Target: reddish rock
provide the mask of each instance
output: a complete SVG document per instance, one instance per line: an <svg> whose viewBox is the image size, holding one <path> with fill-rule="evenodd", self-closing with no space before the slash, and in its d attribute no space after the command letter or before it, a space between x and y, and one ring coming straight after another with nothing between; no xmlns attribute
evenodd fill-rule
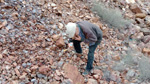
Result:
<svg viewBox="0 0 150 84"><path fill-rule="evenodd" d="M65 44L63 38L64 37L60 37L56 42L56 46L61 47L65 46Z"/></svg>
<svg viewBox="0 0 150 84"><path fill-rule="evenodd" d="M112 56L112 59L116 61L119 61L121 59L119 55L115 55L117 56Z"/></svg>
<svg viewBox="0 0 150 84"><path fill-rule="evenodd" d="M150 40L150 35L146 35L148 36L144 36L142 40L145 44L149 42Z"/></svg>
<svg viewBox="0 0 150 84"><path fill-rule="evenodd" d="M18 69L15 69L15 72L18 77L20 76L20 73Z"/></svg>
<svg viewBox="0 0 150 84"><path fill-rule="evenodd" d="M73 84L84 84L84 78L79 72L77 68L77 67L74 66L70 64L64 64L63 68L67 78L71 79L73 82Z"/></svg>
<svg viewBox="0 0 150 84"><path fill-rule="evenodd" d="M59 82L58 81L54 81L49 84L59 84Z"/></svg>
<svg viewBox="0 0 150 84"><path fill-rule="evenodd" d="M148 48L144 48L143 51L143 53L146 53L150 55L150 49Z"/></svg>
<svg viewBox="0 0 150 84"><path fill-rule="evenodd" d="M58 40L60 37L60 35L53 35L52 38L54 41Z"/></svg>
<svg viewBox="0 0 150 84"><path fill-rule="evenodd" d="M142 13L138 13L134 16L137 18L141 18L142 19L146 17L146 14Z"/></svg>
<svg viewBox="0 0 150 84"><path fill-rule="evenodd" d="M137 14L138 13L142 13L142 10L138 7L139 6L135 4L131 4L130 7L130 8L132 12Z"/></svg>
<svg viewBox="0 0 150 84"><path fill-rule="evenodd" d="M48 66L42 66L39 68L39 72L42 74L46 75L50 69Z"/></svg>
<svg viewBox="0 0 150 84"><path fill-rule="evenodd" d="M34 71L38 69L38 67L39 66L35 65L31 67L31 70Z"/></svg>
<svg viewBox="0 0 150 84"><path fill-rule="evenodd" d="M86 84L98 84L98 82L94 79L88 79L88 83Z"/></svg>

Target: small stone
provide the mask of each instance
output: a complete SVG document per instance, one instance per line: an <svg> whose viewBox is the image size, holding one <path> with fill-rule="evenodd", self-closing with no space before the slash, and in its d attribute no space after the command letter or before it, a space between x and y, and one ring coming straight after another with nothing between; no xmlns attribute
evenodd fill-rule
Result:
<svg viewBox="0 0 150 84"><path fill-rule="evenodd" d="M20 73L18 69L16 67L15 72L18 77L20 76Z"/></svg>
<svg viewBox="0 0 150 84"><path fill-rule="evenodd" d="M58 71L60 70L56 70L56 74L59 76L62 74Z"/></svg>
<svg viewBox="0 0 150 84"><path fill-rule="evenodd" d="M31 79L31 82L35 82L37 80L35 79Z"/></svg>
<svg viewBox="0 0 150 84"><path fill-rule="evenodd" d="M51 6L54 7L57 5L55 3L51 3Z"/></svg>
<svg viewBox="0 0 150 84"><path fill-rule="evenodd" d="M37 74L37 77L40 78L44 78L46 76L42 74Z"/></svg>
<svg viewBox="0 0 150 84"><path fill-rule="evenodd" d="M88 79L88 83L86 84L98 84L98 82L94 79Z"/></svg>
<svg viewBox="0 0 150 84"><path fill-rule="evenodd" d="M18 78L22 79L25 79L27 74L27 73L24 72L23 75L22 75Z"/></svg>
<svg viewBox="0 0 150 84"><path fill-rule="evenodd" d="M126 0L126 1L128 4L130 3L134 4L132 3L135 3L135 0Z"/></svg>
<svg viewBox="0 0 150 84"><path fill-rule="evenodd" d="M143 29L142 27L141 32L143 32L144 35L150 35L150 29L144 28Z"/></svg>
<svg viewBox="0 0 150 84"><path fill-rule="evenodd" d="M63 24L61 23L57 24L60 26L58 26L61 30L63 28Z"/></svg>
<svg viewBox="0 0 150 84"><path fill-rule="evenodd" d="M137 18L141 18L142 19L146 17L146 14L142 13L138 13L134 16Z"/></svg>
<svg viewBox="0 0 150 84"><path fill-rule="evenodd" d="M26 63L24 63L21 65L25 68L27 66Z"/></svg>
<svg viewBox="0 0 150 84"><path fill-rule="evenodd" d="M39 66L35 65L31 67L31 70L34 71L38 69L38 67Z"/></svg>
<svg viewBox="0 0 150 84"><path fill-rule="evenodd" d="M119 55L115 55L117 56L112 56L112 59L116 61L119 61L121 59Z"/></svg>
<svg viewBox="0 0 150 84"><path fill-rule="evenodd" d="M92 76L96 79L99 79L99 75L94 75Z"/></svg>
<svg viewBox="0 0 150 84"><path fill-rule="evenodd" d="M3 57L3 56L4 55L0 54L0 59L4 58Z"/></svg>
<svg viewBox="0 0 150 84"><path fill-rule="evenodd" d="M58 63L58 67L62 67L62 66L64 62L65 61L59 61Z"/></svg>
<svg viewBox="0 0 150 84"><path fill-rule="evenodd" d="M9 24L6 28L8 32L11 28L12 29L15 27L11 24Z"/></svg>
<svg viewBox="0 0 150 84"><path fill-rule="evenodd" d="M150 49L148 48L144 48L143 51L143 53L148 53L150 56Z"/></svg>
<svg viewBox="0 0 150 84"><path fill-rule="evenodd" d="M31 66L31 63L28 62L27 65L30 66Z"/></svg>
<svg viewBox="0 0 150 84"><path fill-rule="evenodd" d="M61 83L64 84L73 84L73 81L70 79L66 79Z"/></svg>
<svg viewBox="0 0 150 84"><path fill-rule="evenodd" d="M5 26L7 25L7 21L6 20L1 24L0 25L0 29Z"/></svg>
<svg viewBox="0 0 150 84"><path fill-rule="evenodd" d="M149 42L150 42L150 35L146 35L148 36L144 36L142 39L142 40L145 44Z"/></svg>

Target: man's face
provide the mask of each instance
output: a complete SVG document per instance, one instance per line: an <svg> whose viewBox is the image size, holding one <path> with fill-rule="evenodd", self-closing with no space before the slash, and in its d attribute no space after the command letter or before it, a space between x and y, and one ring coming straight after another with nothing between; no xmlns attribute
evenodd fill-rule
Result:
<svg viewBox="0 0 150 84"><path fill-rule="evenodd" d="M79 29L77 27L76 30L74 37L72 37L73 40L77 40L80 41L81 39L81 37L79 35Z"/></svg>

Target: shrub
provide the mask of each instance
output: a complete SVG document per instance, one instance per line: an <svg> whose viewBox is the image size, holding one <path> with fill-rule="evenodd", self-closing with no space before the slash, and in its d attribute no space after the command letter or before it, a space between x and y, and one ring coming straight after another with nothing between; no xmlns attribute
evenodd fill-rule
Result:
<svg viewBox="0 0 150 84"><path fill-rule="evenodd" d="M125 26L130 24L131 22L129 20L125 20L122 15L122 14L119 10L110 8L107 8L104 6L105 5L99 2L95 3L94 3L92 7L92 11L97 13L100 18L105 22L109 24L109 25L117 28L121 28L125 27Z"/></svg>
<svg viewBox="0 0 150 84"><path fill-rule="evenodd" d="M150 80L150 60L149 62L150 59L148 57L142 56L142 57L139 62L139 69L140 75L140 79L145 80Z"/></svg>

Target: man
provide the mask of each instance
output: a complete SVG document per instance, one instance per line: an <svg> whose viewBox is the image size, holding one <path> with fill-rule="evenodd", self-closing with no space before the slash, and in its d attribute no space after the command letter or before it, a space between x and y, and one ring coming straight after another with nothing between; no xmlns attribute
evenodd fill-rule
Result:
<svg viewBox="0 0 150 84"><path fill-rule="evenodd" d="M87 43L89 46L88 59L86 67L86 69L83 73L83 75L85 75L89 74L93 67L94 56L94 52L96 49L96 48L100 43L102 39L102 33L101 29L97 26L87 21L80 21L82 22L72 23L68 23L66 26L66 33L70 39L69 43L70 42L73 42L73 45L77 53L82 53L82 49L80 43L83 42Z"/></svg>

